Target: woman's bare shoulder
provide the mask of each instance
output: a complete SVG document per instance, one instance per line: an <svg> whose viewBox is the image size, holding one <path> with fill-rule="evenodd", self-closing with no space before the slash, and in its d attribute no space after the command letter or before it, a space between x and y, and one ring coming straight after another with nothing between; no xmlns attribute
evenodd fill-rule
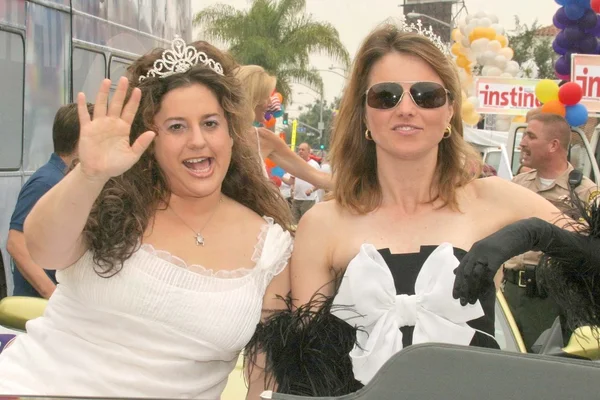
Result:
<svg viewBox="0 0 600 400"><path fill-rule="evenodd" d="M482 201L495 208L502 209L509 212L514 216L514 220L531 217L537 217L548 220L556 218L560 213L554 205L537 193L529 189L510 181L497 177L488 177L475 180L469 184L478 201Z"/></svg>

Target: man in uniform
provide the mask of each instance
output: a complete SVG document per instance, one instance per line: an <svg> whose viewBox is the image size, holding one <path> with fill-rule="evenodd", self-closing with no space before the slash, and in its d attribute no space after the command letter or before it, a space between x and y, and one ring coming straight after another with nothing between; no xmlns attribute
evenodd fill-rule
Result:
<svg viewBox="0 0 600 400"><path fill-rule="evenodd" d="M571 186L579 199L586 203L592 201L598 193L598 187L594 182L578 173L568 161L568 156L571 130L564 118L554 114L539 113L529 117L527 129L520 143L522 164L534 170L515 176L512 181L531 190L547 199L564 212L570 209L569 199ZM549 328L559 314L559 310L552 300L545 295L541 282L537 282L535 270L541 260L541 252L529 252L509 260L504 266L503 283L504 294L519 328L528 351L531 352L533 345L543 331ZM574 218L578 216L569 215Z"/></svg>

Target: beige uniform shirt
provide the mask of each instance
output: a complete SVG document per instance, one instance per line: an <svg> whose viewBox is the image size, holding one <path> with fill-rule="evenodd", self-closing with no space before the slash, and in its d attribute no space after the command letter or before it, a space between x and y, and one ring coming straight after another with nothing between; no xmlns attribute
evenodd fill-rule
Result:
<svg viewBox="0 0 600 400"><path fill-rule="evenodd" d="M515 176L512 181L537 193L552 203L563 212L569 210L569 190L568 179L569 173L575 168L569 163L567 170L562 174L549 186L542 189L542 184L535 170ZM524 269L525 264L537 265L541 256L541 252L529 252L513 258L504 264L504 267L508 269ZM585 176L575 191L579 199L587 203L594 200L599 194L597 185Z"/></svg>

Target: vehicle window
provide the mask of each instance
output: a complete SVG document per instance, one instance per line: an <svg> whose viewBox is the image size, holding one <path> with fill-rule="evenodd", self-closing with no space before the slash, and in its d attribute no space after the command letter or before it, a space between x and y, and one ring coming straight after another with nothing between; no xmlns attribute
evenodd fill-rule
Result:
<svg viewBox="0 0 600 400"><path fill-rule="evenodd" d="M0 31L0 77L3 96L0 97L0 170L16 170L20 168L22 151L23 135L24 76L24 67L25 59L23 38L18 34L6 31Z"/></svg>
<svg viewBox="0 0 600 400"><path fill-rule="evenodd" d="M569 160L575 169L580 170L585 176L590 177L592 174L592 162L591 155L587 151L586 147L583 143L582 135L577 131L572 131L570 146L569 151Z"/></svg>
<svg viewBox="0 0 600 400"><path fill-rule="evenodd" d="M506 351L519 352L519 348L517 342L511 329L505 314L503 310L498 301L496 301L495 308L495 338L501 349Z"/></svg>
<svg viewBox="0 0 600 400"><path fill-rule="evenodd" d="M497 172L499 169L501 158L501 151L497 150L499 151L492 151L488 152L486 157L485 160L485 164L492 166Z"/></svg>
<svg viewBox="0 0 600 400"><path fill-rule="evenodd" d="M118 81L122 76L126 75L127 69L131 63L131 61L115 57L111 57L109 69L109 78L111 81L111 95L115 91Z"/></svg>
<svg viewBox="0 0 600 400"><path fill-rule="evenodd" d="M73 97L73 101L76 101L76 97L79 92L83 92L89 102L93 102L99 86L101 82L106 76L106 59L105 54L81 48L74 48L73 53L73 86L72 91Z"/></svg>
<svg viewBox="0 0 600 400"><path fill-rule="evenodd" d="M519 146L523 136L526 130L526 127L519 127L516 131L515 140L513 149L508 149L509 152L512 151L512 169L513 175L516 175L519 169L520 165L520 150Z"/></svg>

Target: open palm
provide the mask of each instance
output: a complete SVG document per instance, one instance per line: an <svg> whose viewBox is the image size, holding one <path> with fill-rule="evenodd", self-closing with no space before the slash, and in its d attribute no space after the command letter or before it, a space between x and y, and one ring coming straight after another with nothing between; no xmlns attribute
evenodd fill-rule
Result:
<svg viewBox="0 0 600 400"><path fill-rule="evenodd" d="M81 128L79 142L79 159L82 170L88 177L95 179L106 180L122 174L134 165L149 146L155 136L154 132L148 131L139 136L131 146L129 140L131 125L137 111L141 96L141 90L135 88L126 104L124 102L127 93L128 83L127 78L120 78L116 91L109 105L108 100L111 81L106 78L101 84L94 107L93 119L87 112L85 95L80 92L77 99L79 119Z"/></svg>

